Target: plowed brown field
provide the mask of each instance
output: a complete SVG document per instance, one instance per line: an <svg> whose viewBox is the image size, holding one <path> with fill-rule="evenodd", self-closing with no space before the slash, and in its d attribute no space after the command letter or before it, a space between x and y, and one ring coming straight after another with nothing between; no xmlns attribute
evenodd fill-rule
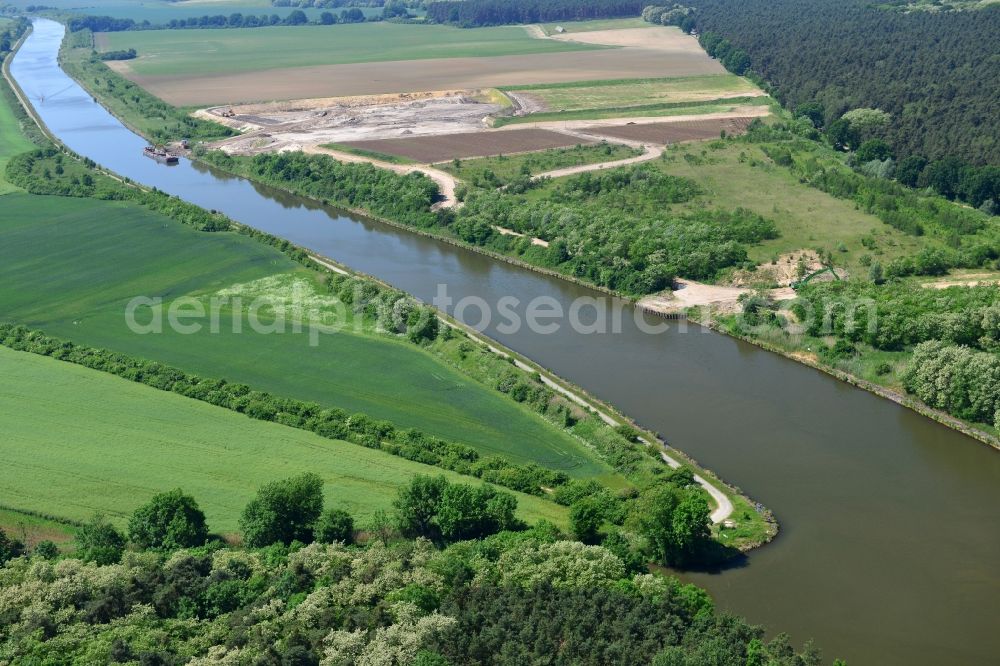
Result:
<svg viewBox="0 0 1000 666"><path fill-rule="evenodd" d="M627 125L606 125L587 127L588 131L595 134L629 140L663 144L683 141L702 140L718 137L722 129L731 135L743 133L754 118L748 117L727 118Z"/></svg>
<svg viewBox="0 0 1000 666"><path fill-rule="evenodd" d="M441 162L457 158L479 157L535 151L595 142L553 131L540 129L521 129L517 130L475 132L374 140L340 142L345 146L408 158L421 163Z"/></svg>

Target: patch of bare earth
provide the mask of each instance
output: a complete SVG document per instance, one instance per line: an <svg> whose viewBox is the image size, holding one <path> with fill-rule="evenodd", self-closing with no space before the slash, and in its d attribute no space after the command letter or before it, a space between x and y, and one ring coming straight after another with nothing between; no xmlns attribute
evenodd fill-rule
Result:
<svg viewBox="0 0 1000 666"><path fill-rule="evenodd" d="M681 313L692 307L708 307L719 313L729 313L738 312L741 308L739 299L742 295L751 292L750 288L714 285L678 278L675 282L673 291L645 297L639 300L639 305L645 309L666 314ZM795 298L795 291L788 286L768 291L773 300L790 300Z"/></svg>
<svg viewBox="0 0 1000 666"><path fill-rule="evenodd" d="M486 118L499 111L500 105L483 101L484 97L477 91L445 91L429 93L405 93L390 95L300 100L272 103L213 107L198 114L221 122L241 130L242 135L219 142L213 146L231 153L243 154L266 151L295 150L308 145L460 133L484 128Z"/></svg>

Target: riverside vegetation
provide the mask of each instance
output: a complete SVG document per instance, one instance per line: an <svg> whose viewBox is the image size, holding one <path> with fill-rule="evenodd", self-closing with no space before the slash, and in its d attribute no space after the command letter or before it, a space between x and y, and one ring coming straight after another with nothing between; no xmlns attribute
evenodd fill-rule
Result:
<svg viewBox="0 0 1000 666"><path fill-rule="evenodd" d="M0 592L5 630L0 638L0 658L11 660L175 664L262 663L285 664L522 664L543 659L562 664L634 663L805 666L821 663L818 651L810 645L797 654L782 634L766 643L763 630L717 610L702 589L642 570L643 548L668 548L675 538L643 514L634 517L649 536L641 545L620 537L600 547L570 539L551 523L523 524L513 516L518 502L508 493L450 483L442 477L416 476L398 492L391 512L381 512L357 527L335 495L325 508L321 478L309 473L266 483L241 512L242 549L228 545L213 535L196 499L179 489L156 494L133 512L124 531L97 515L77 530L74 556L60 556L52 542L41 542L22 556L23 546L0 532ZM573 529L589 533L592 523L578 515ZM677 486L665 481L659 499L669 498Z"/></svg>

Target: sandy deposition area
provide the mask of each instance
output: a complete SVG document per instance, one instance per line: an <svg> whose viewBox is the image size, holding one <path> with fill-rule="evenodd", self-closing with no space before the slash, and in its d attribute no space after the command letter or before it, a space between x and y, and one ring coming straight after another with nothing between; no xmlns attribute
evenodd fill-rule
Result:
<svg viewBox="0 0 1000 666"><path fill-rule="evenodd" d="M559 36L589 43L619 46L602 50L475 58L455 58L299 67L253 72L196 76L137 76L126 61L111 61L109 66L167 102L179 106L203 106L258 101L463 89L622 78L659 78L724 73L723 67L704 53L695 39L672 28L659 27L594 32Z"/></svg>
<svg viewBox="0 0 1000 666"><path fill-rule="evenodd" d="M302 100L275 103L215 107L198 112L198 116L220 122L243 132L240 136L220 142L214 146L232 153L246 153L296 149L301 146L458 133L485 129L485 119L500 110L501 106L487 101L475 91L444 91L430 93Z"/></svg>

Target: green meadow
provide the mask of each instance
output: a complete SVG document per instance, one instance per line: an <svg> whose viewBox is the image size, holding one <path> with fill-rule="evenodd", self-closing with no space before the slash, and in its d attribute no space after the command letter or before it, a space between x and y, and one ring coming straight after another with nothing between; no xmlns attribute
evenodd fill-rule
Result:
<svg viewBox="0 0 1000 666"><path fill-rule="evenodd" d="M397 488L416 474L440 474L441 470L346 442L325 439L311 433L249 418L228 410L61 361L0 347L0 372L5 380L0 396L0 454L4 462L0 475L5 505L74 520L87 520L97 511L123 526L132 511L154 494L180 486L199 501L213 532L234 533L240 512L262 483L308 471L318 473L325 481L326 505L344 508L362 520L379 510L389 510ZM545 500L517 493L520 517L530 522L545 519L565 525L566 509ZM44 521L7 511L0 513L0 522L17 531L21 523L31 536L44 531L47 539L59 534ZM444 472L452 482L477 483L469 477Z"/></svg>
<svg viewBox="0 0 1000 666"><path fill-rule="evenodd" d="M129 68L139 76L185 76L254 71L305 66L441 58L482 57L573 51L604 47L532 38L522 26L511 26L467 29L438 25L399 24L380 22L330 26L311 26L213 30L196 29L105 33L99 37L101 48L108 50L135 48L140 57L128 63Z"/></svg>
<svg viewBox="0 0 1000 666"><path fill-rule="evenodd" d="M621 108L676 102L702 102L727 97L753 96L759 94L759 88L745 78L726 73L696 76L649 79L631 79L558 83L553 85L543 84L504 88L517 92L525 92L545 103L549 110L569 110Z"/></svg>
<svg viewBox="0 0 1000 666"><path fill-rule="evenodd" d="M14 194L4 197L4 221L0 231L0 319L24 324L81 343L160 361L198 375L236 381L282 396L307 400L388 420L520 462L532 461L582 477L608 471L582 444L526 407L477 382L407 341L369 332L351 330L320 337L318 346L310 346L308 334L255 334L244 314L238 317L239 331L228 311L222 314L217 334L206 325L200 332L186 336L165 325L162 334L136 334L125 324L125 305L134 297L162 298L166 304L181 296L208 297L224 289L274 276L290 276L315 285L315 275L276 251L236 233L205 234L135 206L89 200ZM138 311L142 322L150 313L148 308Z"/></svg>

